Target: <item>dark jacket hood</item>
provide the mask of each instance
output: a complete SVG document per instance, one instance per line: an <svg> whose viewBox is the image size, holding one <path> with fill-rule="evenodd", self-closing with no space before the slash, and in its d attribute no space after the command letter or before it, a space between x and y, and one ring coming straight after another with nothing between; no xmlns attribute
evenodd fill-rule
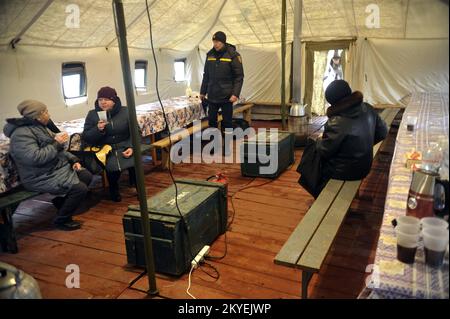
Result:
<svg viewBox="0 0 450 319"><path fill-rule="evenodd" d="M116 96L111 100L113 100L115 104L111 111L109 111L110 115L113 116L117 114L120 110L122 106L122 104L120 98ZM95 102L95 111L103 111L100 107L98 103L98 98Z"/></svg>
<svg viewBox="0 0 450 319"><path fill-rule="evenodd" d="M330 118L339 115L347 117L352 117L350 118L356 117L360 114L361 110L361 105L363 101L363 95L360 91L356 91L352 93L352 94L330 106L327 110L327 116Z"/></svg>
<svg viewBox="0 0 450 319"><path fill-rule="evenodd" d="M6 119L7 124L5 126L3 130L4 134L9 138L15 130L19 127L26 126L41 125L43 126L40 122L24 117L20 118L12 118ZM52 120L50 120L46 127L55 133L59 133L60 131L57 126L56 126Z"/></svg>

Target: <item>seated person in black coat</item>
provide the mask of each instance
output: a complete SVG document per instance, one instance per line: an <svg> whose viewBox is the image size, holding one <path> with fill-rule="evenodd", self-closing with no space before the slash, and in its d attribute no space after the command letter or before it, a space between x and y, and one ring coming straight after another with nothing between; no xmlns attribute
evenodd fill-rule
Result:
<svg viewBox="0 0 450 319"><path fill-rule="evenodd" d="M121 197L119 190L119 181L121 173L124 169L128 169L130 177L130 183L135 185L135 176L132 144L130 134L128 116L128 108L122 104L114 88L107 87L102 87L98 92L94 110L89 111L85 120L84 129L82 136L83 143L88 145L101 147L105 145L110 145L113 150L107 155L105 168L108 180L111 199L116 202L121 202ZM106 110L107 121L101 120L97 112Z"/></svg>
<svg viewBox="0 0 450 319"><path fill-rule="evenodd" d="M323 136L316 141L316 148L320 155L322 163L322 177L321 190L325 187L329 179L348 180L359 180L365 178L369 173L371 168L373 157L373 146L387 137L387 128L386 124L370 104L363 102L363 93L356 91L352 93L351 89L347 82L343 80L336 80L331 83L326 90L325 95L326 99L331 105L327 110L328 121L325 125Z"/></svg>

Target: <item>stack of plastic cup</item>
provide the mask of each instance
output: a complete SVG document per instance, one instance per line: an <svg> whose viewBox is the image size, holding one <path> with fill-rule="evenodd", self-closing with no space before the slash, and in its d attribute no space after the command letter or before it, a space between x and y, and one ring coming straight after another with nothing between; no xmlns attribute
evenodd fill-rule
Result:
<svg viewBox="0 0 450 319"><path fill-rule="evenodd" d="M426 264L433 267L438 267L443 264L444 258L448 245L449 239L448 222L442 219L434 217L427 217L421 219L423 241L424 239L425 258Z"/></svg>
<svg viewBox="0 0 450 319"><path fill-rule="evenodd" d="M397 240L397 259L402 262L410 264L414 262L417 249L419 241L420 231L420 221L418 218L411 216L402 216L397 219L397 225L395 229Z"/></svg>

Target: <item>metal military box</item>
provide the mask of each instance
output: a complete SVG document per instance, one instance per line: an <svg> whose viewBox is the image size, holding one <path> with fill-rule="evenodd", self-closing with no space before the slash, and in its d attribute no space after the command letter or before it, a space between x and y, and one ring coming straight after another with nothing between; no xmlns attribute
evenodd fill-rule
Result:
<svg viewBox="0 0 450 319"><path fill-rule="evenodd" d="M266 132L262 132L244 141L241 146L241 154L243 154L243 159L241 163L241 173L243 176L275 178L278 176L295 161L294 149L295 139L295 135L292 133L284 131L272 132L268 131Z"/></svg>
<svg viewBox="0 0 450 319"><path fill-rule="evenodd" d="M211 245L218 236L226 231L227 223L227 192L224 184L204 181L184 180L177 180L178 192L178 205L185 221L185 225L176 207L175 198L175 185L171 186L148 200L148 208L155 266L157 272L175 275L179 275L190 269L191 261L205 245ZM128 212L123 216L123 223L128 263L132 265L145 266L144 240L139 205L131 205Z"/></svg>

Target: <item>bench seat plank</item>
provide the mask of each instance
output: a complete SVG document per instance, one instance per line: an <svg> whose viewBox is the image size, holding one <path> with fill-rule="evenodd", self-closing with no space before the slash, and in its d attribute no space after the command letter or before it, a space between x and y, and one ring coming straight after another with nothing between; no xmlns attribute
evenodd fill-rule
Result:
<svg viewBox="0 0 450 319"><path fill-rule="evenodd" d="M314 234L322 221L327 212L329 207L333 202L341 189L344 182L336 180L330 180L324 189L303 218L275 258L274 262L277 264L284 265L290 267L294 267L298 266L297 263L303 252L309 243L310 239Z"/></svg>
<svg viewBox="0 0 450 319"><path fill-rule="evenodd" d="M19 191L14 191L10 193L0 195L0 210L14 206L25 200L35 196L39 194L40 193L23 190L17 190Z"/></svg>
<svg viewBox="0 0 450 319"><path fill-rule="evenodd" d="M340 191L338 196L331 206L326 215L297 264L299 268L309 271L318 272L321 267L324 260L344 220L348 210L356 194L361 183L361 179L356 181L347 181Z"/></svg>

